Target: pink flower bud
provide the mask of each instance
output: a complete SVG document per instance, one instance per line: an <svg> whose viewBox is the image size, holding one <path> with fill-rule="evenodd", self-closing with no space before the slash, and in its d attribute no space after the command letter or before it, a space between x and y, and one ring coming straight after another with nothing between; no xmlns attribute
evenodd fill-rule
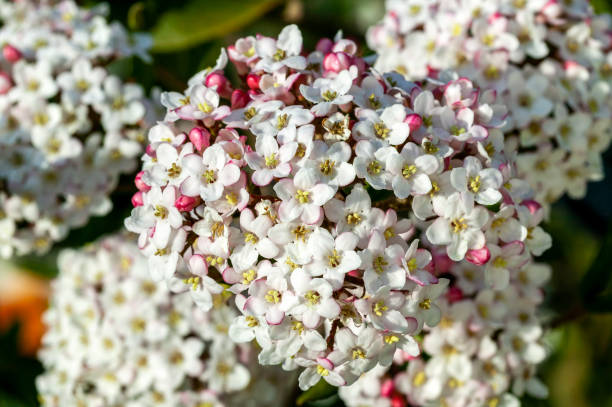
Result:
<svg viewBox="0 0 612 407"><path fill-rule="evenodd" d="M227 83L227 78L221 73L217 72L213 72L206 77L205 81L205 85L210 88L215 87L219 90L223 89Z"/></svg>
<svg viewBox="0 0 612 407"><path fill-rule="evenodd" d="M446 294L446 298L449 303L453 303L459 301L463 298L463 295L462 290L455 286L451 286L448 290Z"/></svg>
<svg viewBox="0 0 612 407"><path fill-rule="evenodd" d="M469 262L476 265L482 265L486 264L489 260L491 256L490 252L486 245L481 248L482 249L478 249L468 250L464 258Z"/></svg>
<svg viewBox="0 0 612 407"><path fill-rule="evenodd" d="M143 204L143 198L142 193L143 192L139 191L132 196L131 201L132 205L135 207L142 206Z"/></svg>
<svg viewBox="0 0 612 407"><path fill-rule="evenodd" d="M405 407L406 405L406 403L402 395L397 394L393 396L391 400L391 407Z"/></svg>
<svg viewBox="0 0 612 407"><path fill-rule="evenodd" d="M392 379L389 378L384 380L381 384L380 393L381 397L387 398L391 397L394 390L394 384Z"/></svg>
<svg viewBox="0 0 612 407"><path fill-rule="evenodd" d="M189 133L189 138L191 142L196 148L198 152L201 152L202 150L210 145L210 134L208 130L204 128L198 127L193 127Z"/></svg>
<svg viewBox="0 0 612 407"><path fill-rule="evenodd" d="M525 200L521 202L521 205L527 207L531 214L535 214L537 211L541 209L541 206L537 201L533 200Z"/></svg>
<svg viewBox="0 0 612 407"><path fill-rule="evenodd" d="M232 92L231 99L231 108L234 109L239 109L247 105L249 98L248 93L243 90L242 90L237 89Z"/></svg>
<svg viewBox="0 0 612 407"><path fill-rule="evenodd" d="M404 122L408 124L409 126L410 132L413 132L420 128L420 125L421 127L423 121L420 115L416 114L412 113L414 114L410 114L405 118Z"/></svg>
<svg viewBox="0 0 612 407"><path fill-rule="evenodd" d="M142 179L143 175L144 175L144 171L140 171L135 177L135 178L134 182L138 190L142 192L146 192L150 190L151 188L150 186L145 183Z"/></svg>
<svg viewBox="0 0 612 407"><path fill-rule="evenodd" d="M186 195L180 195L176 200L174 204L174 205L179 211L184 212L190 211L197 206L198 202L198 199L194 197L184 196Z"/></svg>
<svg viewBox="0 0 612 407"><path fill-rule="evenodd" d="M9 44L6 44L3 48L3 57L9 62L14 63L21 59L22 55L22 53L16 48Z"/></svg>
<svg viewBox="0 0 612 407"><path fill-rule="evenodd" d="M248 87L253 90L259 90L259 85L260 77L253 73L251 73L247 75L246 82Z"/></svg>
<svg viewBox="0 0 612 407"><path fill-rule="evenodd" d="M332 40L328 38L323 38L318 41L316 46L316 50L324 54L326 54L332 50L334 44Z"/></svg>
<svg viewBox="0 0 612 407"><path fill-rule="evenodd" d="M155 148L151 145L147 145L146 149L145 150L146 154L151 157L155 157L156 156L156 152Z"/></svg>
<svg viewBox="0 0 612 407"><path fill-rule="evenodd" d="M338 52L336 53L329 53L324 57L323 62L323 67L325 71L336 72L336 73L349 68L351 64L351 58L346 54L342 52Z"/></svg>
<svg viewBox="0 0 612 407"><path fill-rule="evenodd" d="M10 76L5 72L0 72L0 94L5 94L11 89L12 85Z"/></svg>

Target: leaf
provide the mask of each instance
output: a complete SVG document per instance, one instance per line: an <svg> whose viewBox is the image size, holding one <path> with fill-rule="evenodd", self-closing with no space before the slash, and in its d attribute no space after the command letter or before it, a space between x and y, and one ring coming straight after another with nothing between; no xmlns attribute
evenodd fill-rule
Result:
<svg viewBox="0 0 612 407"><path fill-rule="evenodd" d="M309 389L304 392L297 398L296 403L297 406L301 406L308 402L312 402L325 399L332 396L336 394L337 388L328 384L325 380L321 379L319 382Z"/></svg>
<svg viewBox="0 0 612 407"><path fill-rule="evenodd" d="M608 13L612 12L612 6L609 2L609 0L592 0L592 2L591 3L594 9L597 13L602 13L606 12Z"/></svg>
<svg viewBox="0 0 612 407"><path fill-rule="evenodd" d="M608 230L596 258L595 259L583 277L580 286L581 291L585 304L588 306L590 300L596 295L605 290L612 274L609 270L612 270L612 222L608 224Z"/></svg>
<svg viewBox="0 0 612 407"><path fill-rule="evenodd" d="M192 0L180 9L170 10L161 16L152 31L154 41L153 52L172 52L191 47L217 37L225 35L241 28L262 15L281 2L281 0L261 0L257 1L249 0L215 1L205 0Z"/></svg>

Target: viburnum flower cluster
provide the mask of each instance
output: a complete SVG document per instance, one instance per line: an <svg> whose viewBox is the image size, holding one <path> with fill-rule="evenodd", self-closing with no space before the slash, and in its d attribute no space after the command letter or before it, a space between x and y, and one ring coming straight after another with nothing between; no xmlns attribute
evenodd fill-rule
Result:
<svg viewBox="0 0 612 407"><path fill-rule="evenodd" d="M135 55L146 56L149 37L129 37L122 25L108 23L104 16L104 7L81 9L72 1L4 1L0 1L0 44L2 48L0 59L0 257L45 252L56 241L63 239L71 228L84 225L92 215L99 216L109 212L112 205L108 196L115 188L119 175L134 169L145 138L144 134L147 103L140 85L123 82L107 70L108 64L120 58Z"/></svg>
<svg viewBox="0 0 612 407"><path fill-rule="evenodd" d="M387 0L385 19L368 30L368 44L379 54L374 67L382 71L396 70L410 80L428 77L447 77L450 70L473 80L480 89L496 91L499 101L508 108L509 117L504 127L506 151L519 153L516 159L520 176L529 181L537 193L536 198L543 204L553 203L565 193L572 198L584 198L588 181L597 181L603 178L601 154L609 146L611 137L612 99L610 89L612 82L612 59L609 15L595 15L588 0L558 1L534 0L458 0L451 1Z"/></svg>
<svg viewBox="0 0 612 407"><path fill-rule="evenodd" d="M44 316L48 330L43 339L43 347L39 355L46 372L36 380L40 399L43 406L176 406L199 406L220 407L225 405L268 406L287 396L292 386L274 386L280 379L281 369L260 369L252 346L227 341L228 321L238 313L233 305L227 303L227 296L215 296L215 306L207 313L194 306L188 293L174 293L150 279L145 258L140 253L134 241L122 235L106 237L83 249L61 251L59 259L59 275L52 285L51 306ZM284 374L283 380L289 384L292 380Z"/></svg>
<svg viewBox="0 0 612 407"><path fill-rule="evenodd" d="M441 321L435 328L427 329L419 342L423 355L415 358L405 354L396 354L393 365L388 369L380 368L367 374L350 387L340 389L340 396L348 407L389 406L395 407L428 405L457 406L520 406L519 397L528 394L533 397L544 398L548 395L547 387L536 377L537 365L546 357L547 349L542 337L544 330L537 310L543 299L543 287L550 276L550 267L544 264L529 262L519 268L509 286L504 291L495 291L486 286L483 274L489 271L464 262L446 267L447 262L440 261L438 272L454 280L439 305L442 314Z"/></svg>
<svg viewBox="0 0 612 407"><path fill-rule="evenodd" d="M242 315L230 321L229 336L236 342L258 341L261 364L283 364L284 369L304 368L298 382L303 390L323 379L335 386L348 385L377 365L390 366L396 352L416 358L420 350L414 336L439 324L441 313L438 299L450 281L436 274L437 255L450 265L469 264L482 272L473 282L488 287L494 298L502 295L533 255L539 255L551 242L538 225L541 219L528 184L515 176L515 164L505 152L500 129L507 111L495 102L495 91L479 92L469 80L406 82L398 73L382 74L370 70L352 41L340 37L320 40L312 53L303 52L301 32L294 25L285 27L277 38L261 36L242 38L221 53L216 65L193 76L185 93L165 92L161 100L168 110L164 121L151 128L142 171L137 175L133 214L126 221L127 229L140 234L139 243L154 278L174 286L183 285L203 311L211 308L215 294L231 292ZM242 82L233 85L223 73L230 59Z"/></svg>

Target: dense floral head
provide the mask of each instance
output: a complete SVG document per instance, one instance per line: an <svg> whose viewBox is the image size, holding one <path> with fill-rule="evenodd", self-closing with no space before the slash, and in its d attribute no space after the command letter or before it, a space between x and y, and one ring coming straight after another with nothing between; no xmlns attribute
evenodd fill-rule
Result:
<svg viewBox="0 0 612 407"><path fill-rule="evenodd" d="M90 406L205 406L220 407L225 405L268 406L288 395L283 387L273 388L273 383L279 380L280 370L259 368L253 350L248 345L235 345L226 340L229 323L238 311L224 297L215 297L215 307L209 312L200 311L186 294L174 294L150 279L146 262L132 240L120 235L106 238L84 249L62 251L59 258L59 277L54 281L50 307L44 317L48 330L44 337L40 356L46 371L37 380L37 386L43 406L85 405ZM283 381L290 382L285 373Z"/></svg>
<svg viewBox="0 0 612 407"><path fill-rule="evenodd" d="M106 66L117 58L144 54L149 41L146 37L129 37L121 25L108 23L102 14L103 8L88 10L79 8L74 2L2 1L0 5L0 42L2 49L0 60L0 257L47 251L54 241L62 240L71 228L84 225L91 215L104 215L110 211L111 205L108 195L115 188L119 174L133 171L144 140L146 101L140 85L124 83L106 70Z"/></svg>
<svg viewBox="0 0 612 407"><path fill-rule="evenodd" d="M585 195L587 182L603 178L601 155L610 143L612 111L612 59L609 15L595 15L587 0L563 1L521 0L460 0L454 1L388 0L385 19L368 30L368 44L379 54L375 66L380 71L396 70L410 80L449 76L449 70L470 78L482 89L495 91L500 101L508 108L509 116L504 128L506 149L518 153L517 160L519 175L527 180L537 192L536 197L544 204L552 203L566 193L573 198L581 198Z"/></svg>
<svg viewBox="0 0 612 407"><path fill-rule="evenodd" d="M260 36L243 38L221 53L216 65L193 76L185 93L163 93L162 102L167 108L166 120L151 128L142 171L135 180L139 190L133 200L135 207L125 227L140 234L139 246L149 260L150 271L156 280L165 280L175 290L188 290L203 310L211 308L214 294L231 292L242 315L234 320L228 333L237 342L256 340L262 349L258 360L264 364L282 364L287 369L304 367L299 384L304 390L322 378L336 386L349 384L378 364L389 367L396 351L415 357L420 351L415 337L423 328L436 326L442 313L436 302L450 280L440 277L442 264L469 263L490 271L481 283L494 290L504 290L533 254L539 255L551 241L537 226L541 218L527 209L532 194L527 184L514 176L514 162L504 152L503 137L497 127L503 124L505 109L495 103L495 92L479 92L469 80L408 82L398 75L371 72L352 41L340 37L319 40L315 52L303 52L299 28L288 25L276 39ZM242 81L233 85L223 73L230 57Z"/></svg>

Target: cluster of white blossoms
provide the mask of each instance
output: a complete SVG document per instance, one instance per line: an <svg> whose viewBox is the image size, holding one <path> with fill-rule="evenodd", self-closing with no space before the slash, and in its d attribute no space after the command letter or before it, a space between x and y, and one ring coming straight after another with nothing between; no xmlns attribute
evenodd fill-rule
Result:
<svg viewBox="0 0 612 407"><path fill-rule="evenodd" d="M50 309L43 316L48 329L39 355L47 371L36 380L42 406L50 407L81 406L99 407L106 406L220 407L225 405L268 406L284 398L291 389L291 379L284 374L282 381L287 386L280 386L282 370L259 368L254 349L246 344L237 345L227 340L228 322L239 312L222 296L215 297L215 307L207 313L196 307L186 293L175 294L152 280L147 270L147 262L131 239L120 235L108 237L81 250L64 250L59 257L59 276L53 283Z"/></svg>
<svg viewBox="0 0 612 407"><path fill-rule="evenodd" d="M403 407L407 405L425 406L474 407L509 407L520 406L519 397L529 393L532 397L545 398L548 394L547 388L536 376L538 364L545 358L547 351L542 341L543 330L537 312L543 298L543 286L550 277L550 268L544 264L530 262L522 266L509 286L503 291L490 290L483 282L483 270L468 263L449 265L442 260L438 271L454 280L443 301L437 302L442 312L441 322L434 329L427 329L419 343L425 357L414 358L404 354L396 354L392 368L372 371L351 386L340 390L340 396L348 407L382 406Z"/></svg>
<svg viewBox="0 0 612 407"><path fill-rule="evenodd" d="M375 66L380 71L396 70L410 80L448 76L449 70L473 80L480 89L496 91L499 101L508 108L509 116L504 128L506 151L515 153L520 176L529 181L537 193L536 198L546 206L566 194L573 198L584 198L588 181L601 180L603 176L601 154L610 145L612 109L612 59L609 15L595 15L587 0L558 1L536 0L387 0L385 19L368 30L368 44L379 54Z"/></svg>
<svg viewBox="0 0 612 407"><path fill-rule="evenodd" d="M103 15L104 8L81 9L72 1L2 1L0 5L0 44L2 51L0 58L0 257L44 252L56 241L63 239L71 228L83 226L92 215L103 215L109 212L112 205L108 195L115 189L119 175L135 169L145 137L146 100L140 85L123 83L118 77L108 72L107 65L119 58L135 55L146 56L149 37L130 37L121 25L108 23Z"/></svg>
<svg viewBox="0 0 612 407"><path fill-rule="evenodd" d="M301 34L296 26L286 26L277 38L261 36L242 38L222 52L216 65L193 76L185 93L163 93L162 102L167 108L166 118L151 129L142 171L135 177L139 192L133 196L134 211L126 221L127 229L139 234L139 247L148 259L153 278L177 289L182 286L204 311L212 307L214 294L231 293L242 315L228 318L230 337L237 342L258 341L261 364L282 364L285 369L304 368L298 382L303 390L323 379L335 386L348 385L376 366L390 366L396 353L416 358L421 350L414 336L439 324L441 312L438 298L455 276L435 271L443 258L452 269L468 265L480 271L473 283L488 289L488 297L474 304L495 305L510 293L527 264L550 245L550 237L538 226L542 212L526 182L516 177L512 155L505 154L501 130L506 110L495 103L495 91L479 92L469 80L407 82L397 73L381 74L370 70L352 41L340 37L319 40L314 52L304 53ZM446 371L446 347L428 349L438 357L440 378ZM242 82L233 85L223 73L230 59Z"/></svg>

